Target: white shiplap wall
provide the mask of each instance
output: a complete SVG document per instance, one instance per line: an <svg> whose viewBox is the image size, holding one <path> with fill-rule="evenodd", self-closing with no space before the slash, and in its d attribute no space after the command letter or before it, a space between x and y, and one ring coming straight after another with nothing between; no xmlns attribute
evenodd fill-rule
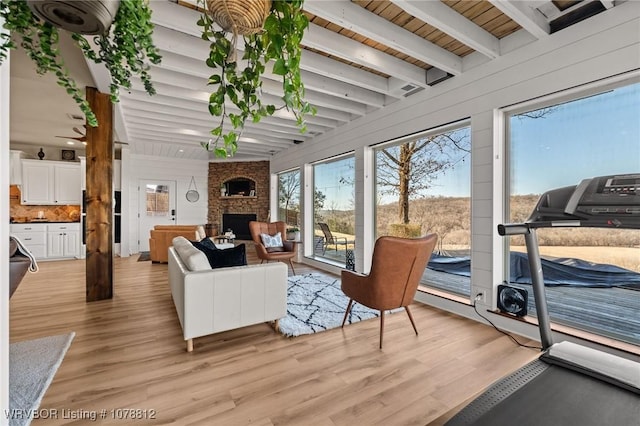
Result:
<svg viewBox="0 0 640 426"><path fill-rule="evenodd" d="M640 2L627 2L606 12L606 17L593 21L587 20L540 40L534 41L491 62L482 63L472 58L465 59L465 64L475 66L460 75L413 96L404 102L391 105L301 145L295 146L275 156L271 162L271 171L275 173L350 151L356 152L357 173L363 173L362 162L364 147L462 119L471 118L472 146L472 294L481 291L492 291L502 273L501 241L496 235L496 225L502 221L499 195L502 182L496 181L503 163L502 153L493 146L502 136L502 126L495 125L497 109L640 68ZM364 242L364 212L367 206L356 205L356 225L357 239ZM522 43L523 34L517 32L500 43ZM357 177L356 192L363 193L365 179ZM367 246L357 251L356 257L370 252ZM365 198L357 194L356 202L361 204ZM495 302L489 299L488 306L495 306ZM363 266L361 258L356 263ZM536 331L528 330L535 337ZM526 334L527 330L517 330Z"/></svg>
<svg viewBox="0 0 640 426"><path fill-rule="evenodd" d="M128 209L122 213L126 216L127 227L126 234L122 238L128 238L129 253L138 253L138 209L139 199L138 184L141 179L176 180L176 211L176 224L207 224L208 196L208 160L200 160L180 159L134 154L130 154L127 162L123 157L123 176L128 175L127 182L122 181L123 191L126 184L128 191ZM186 193L189 187L193 175L200 197L196 203L186 201Z"/></svg>

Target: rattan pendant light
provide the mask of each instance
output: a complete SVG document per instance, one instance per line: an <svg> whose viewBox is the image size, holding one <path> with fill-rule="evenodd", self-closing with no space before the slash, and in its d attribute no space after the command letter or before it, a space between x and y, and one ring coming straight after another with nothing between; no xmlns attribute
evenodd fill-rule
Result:
<svg viewBox="0 0 640 426"><path fill-rule="evenodd" d="M226 31L232 32L235 36L240 35L248 35L255 34L262 31L263 25L266 18L270 12L272 0L207 0L207 5L208 11L212 19Z"/></svg>

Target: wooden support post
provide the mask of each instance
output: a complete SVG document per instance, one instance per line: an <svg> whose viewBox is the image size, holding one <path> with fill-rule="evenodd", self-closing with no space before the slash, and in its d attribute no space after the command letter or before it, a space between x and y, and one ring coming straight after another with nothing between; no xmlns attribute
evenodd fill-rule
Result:
<svg viewBox="0 0 640 426"><path fill-rule="evenodd" d="M113 160L114 154L113 131L113 117L112 106L109 94L100 93L97 89L87 87L86 92L87 99L99 122L99 127L86 126L87 145L86 150L86 278L86 302L108 299L113 298L113 233L112 229L113 205Z"/></svg>

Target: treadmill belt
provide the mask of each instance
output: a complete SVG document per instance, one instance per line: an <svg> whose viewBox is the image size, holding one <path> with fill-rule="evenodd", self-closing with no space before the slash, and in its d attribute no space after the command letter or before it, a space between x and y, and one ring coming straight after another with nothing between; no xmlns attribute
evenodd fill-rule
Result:
<svg viewBox="0 0 640 426"><path fill-rule="evenodd" d="M470 423L476 425L516 425L520 426L533 425L592 425L596 426L609 425L638 425L640 417L640 398L636 394L613 385L558 366L553 365L545 369L534 378Z"/></svg>

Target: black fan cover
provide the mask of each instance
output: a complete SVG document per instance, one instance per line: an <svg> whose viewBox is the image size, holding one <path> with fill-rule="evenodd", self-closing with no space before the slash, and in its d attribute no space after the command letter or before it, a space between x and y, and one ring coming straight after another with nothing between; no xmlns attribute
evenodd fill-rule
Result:
<svg viewBox="0 0 640 426"><path fill-rule="evenodd" d="M521 317L527 314L527 309L528 295L527 291L522 289L505 285L498 285L498 293L497 306L500 311L512 314L516 316Z"/></svg>

